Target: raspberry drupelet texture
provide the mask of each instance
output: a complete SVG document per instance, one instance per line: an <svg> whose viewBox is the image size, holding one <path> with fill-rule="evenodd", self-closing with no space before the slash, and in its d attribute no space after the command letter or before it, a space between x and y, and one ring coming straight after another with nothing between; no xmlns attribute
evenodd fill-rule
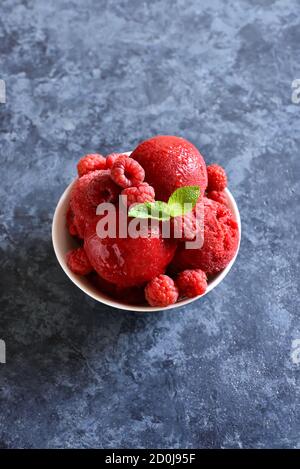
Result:
<svg viewBox="0 0 300 469"><path fill-rule="evenodd" d="M176 303L179 295L178 289L174 281L167 275L161 274L150 281L145 288L145 295L146 299L151 306L164 307Z"/></svg>
<svg viewBox="0 0 300 469"><path fill-rule="evenodd" d="M93 270L88 258L84 250L85 249L81 247L70 251L67 255L67 264L71 271L72 270L75 274L82 275L87 275Z"/></svg>
<svg viewBox="0 0 300 469"><path fill-rule="evenodd" d="M176 280L176 284L179 290L180 295L186 297L191 298L205 293L207 286L207 277L204 271L200 269L194 270L186 270L180 273L179 274Z"/></svg>
<svg viewBox="0 0 300 469"><path fill-rule="evenodd" d="M77 165L77 169L79 177L81 177L84 175L96 170L102 170L106 168L106 160L103 155L97 154L89 154L80 159Z"/></svg>
<svg viewBox="0 0 300 469"><path fill-rule="evenodd" d="M219 192L217 191L212 191L207 193L207 198L208 198L215 201L220 203L226 206L228 206L228 202L225 194L224 191Z"/></svg>
<svg viewBox="0 0 300 469"><path fill-rule="evenodd" d="M106 156L106 169L111 169L116 160L121 156L123 156L123 154L121 153L112 153ZM127 156L126 154L125 156Z"/></svg>
<svg viewBox="0 0 300 469"><path fill-rule="evenodd" d="M227 178L225 170L220 166L216 164L213 164L209 166L208 165L207 170L208 181L207 190L208 192L213 191L223 191L227 186Z"/></svg>
<svg viewBox="0 0 300 469"><path fill-rule="evenodd" d="M135 187L131 187L123 190L121 193L122 196L126 196L127 198L126 203L127 201L127 206L129 207L134 204L139 203L149 202L153 202L155 198L155 192L152 186L151 186L147 183L143 183Z"/></svg>
<svg viewBox="0 0 300 469"><path fill-rule="evenodd" d="M133 186L137 186L143 182L145 177L145 172L141 165L136 161L126 155L122 155L115 161L112 167L111 172L111 177L116 184L125 189Z"/></svg>

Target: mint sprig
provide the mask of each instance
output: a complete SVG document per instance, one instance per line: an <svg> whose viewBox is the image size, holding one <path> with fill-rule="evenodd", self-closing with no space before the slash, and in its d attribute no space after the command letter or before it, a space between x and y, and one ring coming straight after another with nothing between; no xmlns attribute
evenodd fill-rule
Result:
<svg viewBox="0 0 300 469"><path fill-rule="evenodd" d="M150 218L165 221L170 219L170 217L182 216L191 211L196 204L200 194L200 186L186 186L176 189L170 197L167 203L162 201L148 202L134 205L129 211L128 215L131 217L140 218Z"/></svg>
<svg viewBox="0 0 300 469"><path fill-rule="evenodd" d="M128 215L131 217L142 218L151 218L161 220L168 220L170 217L168 204L164 202L158 201L153 202L147 202L139 204L134 205L129 211Z"/></svg>

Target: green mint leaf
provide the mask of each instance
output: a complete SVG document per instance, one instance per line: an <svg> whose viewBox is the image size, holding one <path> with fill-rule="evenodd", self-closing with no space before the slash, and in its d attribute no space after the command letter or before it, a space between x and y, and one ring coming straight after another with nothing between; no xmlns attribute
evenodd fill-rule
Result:
<svg viewBox="0 0 300 469"><path fill-rule="evenodd" d="M161 201L149 202L134 205L127 214L131 217L148 219L147 218L156 219L162 221L168 220L172 217L181 216L191 211L195 205L200 195L200 186L186 186L177 189L170 197L167 203Z"/></svg>
<svg viewBox="0 0 300 469"><path fill-rule="evenodd" d="M147 203L149 209L151 214L150 218L152 218L162 220L168 220L170 217L169 208L167 203L160 201L154 201L156 202Z"/></svg>
<svg viewBox="0 0 300 469"><path fill-rule="evenodd" d="M158 201L153 202L148 202L134 205L129 211L128 215L131 217L142 218L150 218L159 220L163 221L165 220L169 220L170 217L168 204L164 202Z"/></svg>
<svg viewBox="0 0 300 469"><path fill-rule="evenodd" d="M143 218L149 218L149 209L146 203L139 203L141 204L136 204L132 207L130 209L128 213L129 218L130 217Z"/></svg>
<svg viewBox="0 0 300 469"><path fill-rule="evenodd" d="M181 216L191 211L195 205L200 195L200 186L187 186L176 189L170 197L168 201L169 212L172 217Z"/></svg>

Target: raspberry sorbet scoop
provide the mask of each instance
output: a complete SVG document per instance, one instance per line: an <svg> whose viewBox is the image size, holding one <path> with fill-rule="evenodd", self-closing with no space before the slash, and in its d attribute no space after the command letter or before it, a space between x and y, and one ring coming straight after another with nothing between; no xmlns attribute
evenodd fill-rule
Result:
<svg viewBox="0 0 300 469"><path fill-rule="evenodd" d="M86 224L89 220L95 216L97 207L100 203L107 202L116 202L121 191L121 188L114 183L110 177L110 170L97 170L81 176L75 183L72 190L70 200L70 207L74 216L73 220L80 238L84 238L84 232Z"/></svg>
<svg viewBox="0 0 300 469"><path fill-rule="evenodd" d="M182 138L174 136L157 136L143 142L135 149L131 155L132 158L139 162L145 171L145 181L154 188L157 200L167 201L170 196L177 188L192 185L199 185L203 194L207 186L207 174L205 162L202 156L194 145Z"/></svg>
<svg viewBox="0 0 300 469"><path fill-rule="evenodd" d="M103 237L101 240L96 232L96 225L100 218L99 217L87 225L85 233L84 247L91 264L98 274L107 281L122 287L129 287L142 285L146 283L156 276L163 273L172 259L176 249L176 243L168 239L162 239L161 233L157 234L157 232L148 228L147 237L129 238L131 237L123 238L118 237L118 228L116 237Z"/></svg>
<svg viewBox="0 0 300 469"><path fill-rule="evenodd" d="M201 249L185 249L184 245L180 246L173 260L172 267L179 271L187 269L201 269L207 274L211 275L216 273L225 268L234 256L237 250L239 237L238 226L230 209L219 203L204 197L204 243Z"/></svg>

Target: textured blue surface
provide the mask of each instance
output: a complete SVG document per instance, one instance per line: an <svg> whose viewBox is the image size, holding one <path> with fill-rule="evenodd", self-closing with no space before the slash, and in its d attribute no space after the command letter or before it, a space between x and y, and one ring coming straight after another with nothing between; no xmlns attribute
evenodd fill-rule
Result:
<svg viewBox="0 0 300 469"><path fill-rule="evenodd" d="M0 447L227 447L300 447L299 391L300 364L291 357L293 339L300 339L299 248L300 105L291 103L291 82L300 76L300 7L298 1L153 0L149 1L0 0L0 78L6 81L8 103L0 105L1 199L1 277L0 338L7 342L7 364L0 364ZM230 187L239 204L243 226L242 248L234 268L220 286L202 300L179 310L155 314L126 313L102 306L84 296L68 279L55 260L51 242L51 221L57 200L75 173L75 162L85 153L92 151L130 150L141 140L159 133L181 135L196 144L209 162L217 161L228 170Z"/></svg>

